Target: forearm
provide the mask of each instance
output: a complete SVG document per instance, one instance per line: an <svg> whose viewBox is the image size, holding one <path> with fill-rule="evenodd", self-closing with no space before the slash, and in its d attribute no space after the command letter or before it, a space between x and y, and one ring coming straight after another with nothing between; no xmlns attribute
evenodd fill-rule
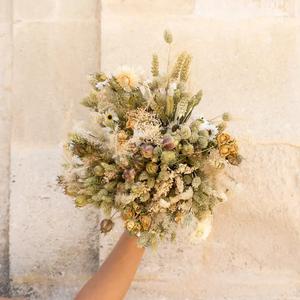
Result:
<svg viewBox="0 0 300 300"><path fill-rule="evenodd" d="M124 232L120 239L108 257L94 276L89 280L76 297L76 300L121 300L125 296L137 269L144 252L144 248L139 248L135 237L131 237L127 232Z"/></svg>

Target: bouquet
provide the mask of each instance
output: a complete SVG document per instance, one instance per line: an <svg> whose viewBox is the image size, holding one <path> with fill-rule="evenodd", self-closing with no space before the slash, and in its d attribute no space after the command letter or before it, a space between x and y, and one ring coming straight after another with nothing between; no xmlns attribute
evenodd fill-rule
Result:
<svg viewBox="0 0 300 300"><path fill-rule="evenodd" d="M196 221L196 235L207 235L207 229L210 225L214 206L226 199L226 193L218 188L218 176L227 165L238 166L241 161L236 140L224 131L230 117L227 112L211 121L197 114L191 121L192 112L202 99L202 90L194 95L190 94L187 88L191 62L191 56L184 51L177 58L173 66L168 63L167 71L163 74L159 67L159 57L154 53L152 60L152 78L148 79L131 68L122 67L112 74L96 73L90 76L91 90L89 96L82 100L82 104L90 109L91 114L89 120L78 125L70 135L65 146L66 158L63 175L58 177L59 184L63 187L65 193L75 199L75 205L80 208L91 204L101 209L105 217L100 224L101 233L107 233L113 229L115 217L121 218L127 231L138 238L139 244L144 247L151 246L155 247L160 239L174 240L179 226L187 226ZM164 37L166 43L171 47L172 35L166 30Z"/></svg>

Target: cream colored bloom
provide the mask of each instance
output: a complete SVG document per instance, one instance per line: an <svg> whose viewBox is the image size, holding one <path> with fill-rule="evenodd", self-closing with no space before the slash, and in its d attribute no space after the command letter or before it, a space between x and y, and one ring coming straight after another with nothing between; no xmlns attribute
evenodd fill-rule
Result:
<svg viewBox="0 0 300 300"><path fill-rule="evenodd" d="M124 90L129 92L133 89L137 88L138 86L139 81L139 77L135 71L131 68L126 66L123 66L119 68L114 75L118 83Z"/></svg>
<svg viewBox="0 0 300 300"><path fill-rule="evenodd" d="M211 232L212 224L213 217L211 213L209 212L202 220L198 222L196 229L192 234L191 237L191 241L194 242L195 242L200 239L205 240Z"/></svg>

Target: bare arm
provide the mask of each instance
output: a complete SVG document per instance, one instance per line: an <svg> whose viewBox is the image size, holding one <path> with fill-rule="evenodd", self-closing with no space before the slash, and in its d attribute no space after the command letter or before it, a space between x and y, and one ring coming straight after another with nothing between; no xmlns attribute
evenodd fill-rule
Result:
<svg viewBox="0 0 300 300"><path fill-rule="evenodd" d="M85 285L81 290L75 299L76 300L121 300L125 296L137 269L144 252L144 248L138 248L136 238L131 236L125 231L116 245L108 257L97 272Z"/></svg>

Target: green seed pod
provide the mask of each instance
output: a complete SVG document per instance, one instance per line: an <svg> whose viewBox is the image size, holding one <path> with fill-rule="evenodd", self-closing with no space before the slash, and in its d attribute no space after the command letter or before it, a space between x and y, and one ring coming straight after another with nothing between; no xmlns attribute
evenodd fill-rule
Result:
<svg viewBox="0 0 300 300"><path fill-rule="evenodd" d="M149 178L149 174L148 176L147 172L144 171L140 173L142 174L139 175L139 179L140 181L144 181L148 179Z"/></svg>
<svg viewBox="0 0 300 300"><path fill-rule="evenodd" d="M207 138L209 137L209 134L207 130L200 130L199 133L200 136Z"/></svg>
<svg viewBox="0 0 300 300"><path fill-rule="evenodd" d="M114 222L110 219L103 219L100 224L100 231L101 233L105 233L105 234L111 231L114 225Z"/></svg>
<svg viewBox="0 0 300 300"><path fill-rule="evenodd" d="M182 151L182 154L189 156L193 154L194 152L194 148L192 144L184 144L181 151Z"/></svg>
<svg viewBox="0 0 300 300"><path fill-rule="evenodd" d="M75 202L76 207L83 207L89 203L88 200L89 199L85 196L83 195L79 195L81 196L76 197Z"/></svg>
<svg viewBox="0 0 300 300"><path fill-rule="evenodd" d="M199 137L198 133L196 132L192 132L190 138L189 137L189 142L194 143L196 143L198 141Z"/></svg>
<svg viewBox="0 0 300 300"><path fill-rule="evenodd" d="M148 163L147 163L146 167L146 171L151 175L155 175L157 173L158 169L158 165L156 163L150 162Z"/></svg>
<svg viewBox="0 0 300 300"><path fill-rule="evenodd" d="M207 138L203 136L199 136L198 143L201 149L203 149L207 147L208 145L208 140Z"/></svg>
<svg viewBox="0 0 300 300"><path fill-rule="evenodd" d="M191 130L189 126L187 125L182 125L180 128L179 133L181 138L184 139L188 139L190 138L192 133L191 134Z"/></svg>
<svg viewBox="0 0 300 300"><path fill-rule="evenodd" d="M193 179L191 175L187 174L188 175L184 175L183 179L186 185L187 184L188 185L192 183L192 179Z"/></svg>
<svg viewBox="0 0 300 300"><path fill-rule="evenodd" d="M144 193L141 197L140 195L140 200L141 202L145 202L149 200L150 198L150 193L148 192L146 193Z"/></svg>
<svg viewBox="0 0 300 300"><path fill-rule="evenodd" d="M226 128L227 127L227 123L225 122L221 122L221 123L217 125L218 130L219 132L223 132Z"/></svg>
<svg viewBox="0 0 300 300"><path fill-rule="evenodd" d="M108 79L107 78L107 77L105 73L101 72L100 73L96 73L95 75L95 79L98 81L102 82Z"/></svg>
<svg viewBox="0 0 300 300"><path fill-rule="evenodd" d="M199 185L200 187L201 182L201 178L198 176L194 178L193 177L192 184L192 185L194 189L198 189Z"/></svg>
<svg viewBox="0 0 300 300"><path fill-rule="evenodd" d="M229 121L233 118L231 116L228 112L224 112L226 113L223 113L222 117L223 121Z"/></svg>
<svg viewBox="0 0 300 300"><path fill-rule="evenodd" d="M155 179L153 177L149 177L151 178L148 178L147 182L147 186L150 188L153 188L155 185Z"/></svg>
<svg viewBox="0 0 300 300"><path fill-rule="evenodd" d="M165 30L164 33L164 39L166 43L171 44L173 40L173 38L172 34L169 30Z"/></svg>
<svg viewBox="0 0 300 300"><path fill-rule="evenodd" d="M194 131L198 132L199 128L203 122L201 119L196 119L198 120L193 121L190 126L191 130Z"/></svg>
<svg viewBox="0 0 300 300"><path fill-rule="evenodd" d="M161 155L161 160L163 164L171 165L175 163L176 159L176 153L172 151L163 151Z"/></svg>
<svg viewBox="0 0 300 300"><path fill-rule="evenodd" d="M97 176L103 176L104 174L104 168L101 166L99 165L95 167L94 170L94 174Z"/></svg>
<svg viewBox="0 0 300 300"><path fill-rule="evenodd" d="M156 146L153 151L154 156L160 156L162 152L162 148L160 146Z"/></svg>
<svg viewBox="0 0 300 300"><path fill-rule="evenodd" d="M116 182L112 181L113 182L109 182L104 185L105 190L109 192L110 192L114 191L116 186Z"/></svg>

